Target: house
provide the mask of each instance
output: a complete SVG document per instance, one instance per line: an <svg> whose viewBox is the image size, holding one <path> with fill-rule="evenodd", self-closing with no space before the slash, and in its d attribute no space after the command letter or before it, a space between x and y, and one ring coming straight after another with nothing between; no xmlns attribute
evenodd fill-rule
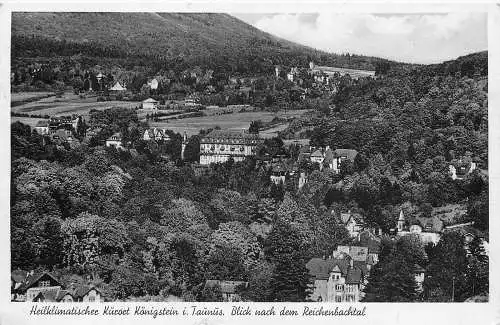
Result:
<svg viewBox="0 0 500 325"><path fill-rule="evenodd" d="M274 164L271 169L271 174L270 178L271 182L272 182L277 185L281 184L285 184L286 178L287 175L289 171L286 165L281 163L277 163L279 164Z"/></svg>
<svg viewBox="0 0 500 325"><path fill-rule="evenodd" d="M158 101L151 98L145 99L147 100L142 101L142 109L147 110L157 110L158 106Z"/></svg>
<svg viewBox="0 0 500 325"><path fill-rule="evenodd" d="M351 211L346 212L348 213L341 213L340 216L340 220L341 222L348 231L352 238L353 237L357 237L359 234L364 228L364 220L362 216L358 213L351 213Z"/></svg>
<svg viewBox="0 0 500 325"><path fill-rule="evenodd" d="M169 141L170 139L165 130L154 128L150 129L146 129L142 138L146 141L154 140L155 141Z"/></svg>
<svg viewBox="0 0 500 325"><path fill-rule="evenodd" d="M417 285L417 290L418 292L422 292L423 290L423 283L425 279L425 275L426 271L424 268L417 264L416 263L413 267L413 273L415 277L415 281Z"/></svg>
<svg viewBox="0 0 500 325"><path fill-rule="evenodd" d="M469 158L467 159L453 160L451 164L449 166L449 173L453 180L459 180L463 179L477 168L477 164Z"/></svg>
<svg viewBox="0 0 500 325"><path fill-rule="evenodd" d="M29 272L24 280L18 288L16 292L22 296L25 301L34 301L35 297L41 292L47 293L49 295L53 294L48 292L56 292L62 288L62 284L60 282L55 276L48 272L35 273L33 271Z"/></svg>
<svg viewBox="0 0 500 325"><path fill-rule="evenodd" d="M310 156L310 158L311 162L315 163L319 163L321 169L323 161L324 160L324 156L322 151L318 149L319 150L315 150Z"/></svg>
<svg viewBox="0 0 500 325"><path fill-rule="evenodd" d="M214 163L227 162L231 157L235 162L242 161L247 157L256 155L257 149L258 146L263 143L263 139L257 134L251 134L244 130L240 131L230 130L213 130L200 140L200 164L207 165Z"/></svg>
<svg viewBox="0 0 500 325"><path fill-rule="evenodd" d="M64 286L55 276L48 272L35 273L32 271L28 273L21 279L22 275L19 271L13 271L11 277L12 279L17 278L16 281L22 281L13 292L13 297L12 301L54 302L100 302L104 301L101 291L96 287L92 285L79 285L71 284L69 288L64 288Z"/></svg>
<svg viewBox="0 0 500 325"><path fill-rule="evenodd" d="M357 245L367 247L368 251L367 263L372 266L379 262L379 255L381 247L381 239L377 236L376 236L371 230L367 229L362 231L358 234ZM381 235L381 231L379 228L379 235Z"/></svg>
<svg viewBox="0 0 500 325"><path fill-rule="evenodd" d="M354 261L348 254L342 254L335 258L329 257L317 258L313 258L307 262L306 267L309 271L313 282L313 288L311 293L308 298L313 301L332 302L356 302L361 299L365 276L359 267L354 266Z"/></svg>
<svg viewBox="0 0 500 325"><path fill-rule="evenodd" d="M333 152L333 158L332 163L328 162L329 166L329 168L333 169L336 173L340 172L340 167L343 162L348 161L352 163L354 163L356 157L358 153L356 150L352 149L335 149Z"/></svg>
<svg viewBox="0 0 500 325"><path fill-rule="evenodd" d="M116 133L114 134L106 140L106 147L114 147L117 149L124 149L122 142L122 138L121 133Z"/></svg>
<svg viewBox="0 0 500 325"><path fill-rule="evenodd" d="M38 121L36 125L35 124L35 129L39 135L48 135L49 133L49 121L47 120L41 120L43 121Z"/></svg>
<svg viewBox="0 0 500 325"><path fill-rule="evenodd" d="M436 244L439 242L444 225L442 220L435 216L430 218L426 218L422 217L416 218L411 222L407 222L406 218L404 215L403 210L400 210L400 212L397 223L397 235L402 237L408 235L412 234L418 236L424 244L431 243Z"/></svg>
<svg viewBox="0 0 500 325"><path fill-rule="evenodd" d="M216 280L206 280L205 284L205 288L212 288L219 287L225 302L230 302L239 301L240 299L239 291L248 288L248 282L240 281Z"/></svg>
<svg viewBox="0 0 500 325"><path fill-rule="evenodd" d="M111 91L115 91L117 92L122 91L126 91L126 88L120 84L121 83L117 81L109 90Z"/></svg>

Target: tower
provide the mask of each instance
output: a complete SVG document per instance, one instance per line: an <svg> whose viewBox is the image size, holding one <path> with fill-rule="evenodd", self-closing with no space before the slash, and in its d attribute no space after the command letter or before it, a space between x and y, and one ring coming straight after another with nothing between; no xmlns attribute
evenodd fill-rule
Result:
<svg viewBox="0 0 500 325"><path fill-rule="evenodd" d="M404 215L402 210L401 209L397 223L397 228L398 232L402 232L404 227L405 219Z"/></svg>
<svg viewBox="0 0 500 325"><path fill-rule="evenodd" d="M187 135L186 131L184 131L181 147L181 160L184 160L184 155L186 146L188 141L187 139Z"/></svg>
<svg viewBox="0 0 500 325"><path fill-rule="evenodd" d="M314 62L312 61L310 61L309 64L310 69L313 70L315 66Z"/></svg>

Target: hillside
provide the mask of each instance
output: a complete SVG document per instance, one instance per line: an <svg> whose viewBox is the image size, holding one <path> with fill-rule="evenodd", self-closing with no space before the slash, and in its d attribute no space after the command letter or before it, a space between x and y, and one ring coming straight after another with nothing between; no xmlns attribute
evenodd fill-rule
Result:
<svg viewBox="0 0 500 325"><path fill-rule="evenodd" d="M22 58L45 58L61 56L65 57L80 54L90 57L125 59L125 64L142 65L142 62L132 61L140 57L148 57L147 64L152 64L151 59L162 62L162 66L181 69L193 64L207 67L244 73L269 71L276 64L306 66L309 60L323 64L362 69L375 69L375 63L382 60L374 58L358 56L329 54L284 40L263 32L244 22L227 14L203 13L76 13L59 12L55 13L12 13L12 53L13 61Z"/></svg>

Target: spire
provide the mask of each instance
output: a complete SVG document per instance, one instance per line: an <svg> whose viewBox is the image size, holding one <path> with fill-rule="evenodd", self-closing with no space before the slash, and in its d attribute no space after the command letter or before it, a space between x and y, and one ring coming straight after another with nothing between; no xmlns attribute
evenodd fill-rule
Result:
<svg viewBox="0 0 500 325"><path fill-rule="evenodd" d="M405 221L405 217L402 209L401 208L399 216L398 221Z"/></svg>

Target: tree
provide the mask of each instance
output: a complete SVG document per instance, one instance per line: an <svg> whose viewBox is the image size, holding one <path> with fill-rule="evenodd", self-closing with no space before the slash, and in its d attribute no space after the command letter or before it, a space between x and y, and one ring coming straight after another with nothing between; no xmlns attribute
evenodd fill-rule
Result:
<svg viewBox="0 0 500 325"><path fill-rule="evenodd" d="M467 270L467 262L466 251L464 247L464 240L461 234L454 232L448 232L443 234L439 242L433 251L433 255L427 268L427 275L424 284L428 299L440 301L462 301L468 296L467 289L468 284L465 277ZM436 292L441 294L436 296Z"/></svg>
<svg viewBox="0 0 500 325"><path fill-rule="evenodd" d="M272 292L271 299L278 301L285 301L289 302L300 301L305 301L309 293L310 276L307 268L305 267L306 263L305 255L308 250L305 242L299 231L284 221L279 220L268 237L269 247L268 255L274 263L275 267L272 278Z"/></svg>
<svg viewBox="0 0 500 325"><path fill-rule="evenodd" d="M216 246L211 249L206 262L207 277L210 279L223 280L240 281L244 281L247 277L243 261L243 257L240 250L238 248L227 246Z"/></svg>

